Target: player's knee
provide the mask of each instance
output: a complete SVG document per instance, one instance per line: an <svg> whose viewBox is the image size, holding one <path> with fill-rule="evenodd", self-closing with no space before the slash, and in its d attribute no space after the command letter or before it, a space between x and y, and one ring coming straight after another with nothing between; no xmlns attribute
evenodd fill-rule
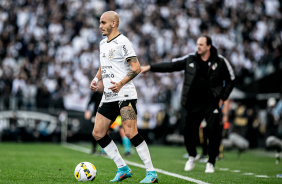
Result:
<svg viewBox="0 0 282 184"><path fill-rule="evenodd" d="M134 137L138 132L139 131L132 129L127 130L125 132L125 136L130 139Z"/></svg>
<svg viewBox="0 0 282 184"><path fill-rule="evenodd" d="M95 138L96 134L94 130L92 131L92 135L95 139L97 138Z"/></svg>
<svg viewBox="0 0 282 184"><path fill-rule="evenodd" d="M93 130L92 134L95 140L99 140L105 136L106 135L101 132L102 131Z"/></svg>

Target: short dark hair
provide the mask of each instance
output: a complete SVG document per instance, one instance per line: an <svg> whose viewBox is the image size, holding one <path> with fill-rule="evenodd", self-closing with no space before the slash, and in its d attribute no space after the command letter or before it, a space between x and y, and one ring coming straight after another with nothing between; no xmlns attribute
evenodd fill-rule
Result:
<svg viewBox="0 0 282 184"><path fill-rule="evenodd" d="M206 42L207 45L212 45L212 40L210 36L206 35L202 35L203 38L204 36L207 40L207 44Z"/></svg>

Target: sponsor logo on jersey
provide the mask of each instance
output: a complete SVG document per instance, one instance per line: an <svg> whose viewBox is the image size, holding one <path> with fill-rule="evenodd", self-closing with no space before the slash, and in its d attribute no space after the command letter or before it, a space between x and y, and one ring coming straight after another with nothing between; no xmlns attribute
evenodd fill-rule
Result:
<svg viewBox="0 0 282 184"><path fill-rule="evenodd" d="M110 48L108 57L111 59L115 56L114 55L115 50L111 49Z"/></svg>
<svg viewBox="0 0 282 184"><path fill-rule="evenodd" d="M103 39L100 43L100 46L104 44L105 43L107 42L104 40Z"/></svg>
<svg viewBox="0 0 282 184"><path fill-rule="evenodd" d="M102 76L103 80L105 78L114 78L114 74L103 74Z"/></svg>
<svg viewBox="0 0 282 184"><path fill-rule="evenodd" d="M124 56L128 56L128 50L127 50L125 45L122 46L124 52Z"/></svg>
<svg viewBox="0 0 282 184"><path fill-rule="evenodd" d="M101 66L102 69L111 69L113 67L111 66Z"/></svg>
<svg viewBox="0 0 282 184"><path fill-rule="evenodd" d="M105 98L106 99L112 98L113 97L118 96L118 93L108 92L104 92Z"/></svg>

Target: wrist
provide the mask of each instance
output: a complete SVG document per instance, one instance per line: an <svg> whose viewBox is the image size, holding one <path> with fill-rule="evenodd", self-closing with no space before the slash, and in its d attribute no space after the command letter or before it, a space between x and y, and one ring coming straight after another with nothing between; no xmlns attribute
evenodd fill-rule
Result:
<svg viewBox="0 0 282 184"><path fill-rule="evenodd" d="M96 76L93 80L97 83L95 84L97 84L99 80Z"/></svg>
<svg viewBox="0 0 282 184"><path fill-rule="evenodd" d="M124 83L123 85L122 81L120 81L121 85L124 86Z"/></svg>

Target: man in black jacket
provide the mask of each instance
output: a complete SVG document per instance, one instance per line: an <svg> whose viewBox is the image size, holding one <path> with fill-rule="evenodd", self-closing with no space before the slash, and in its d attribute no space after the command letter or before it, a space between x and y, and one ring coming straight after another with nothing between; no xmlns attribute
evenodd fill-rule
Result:
<svg viewBox="0 0 282 184"><path fill-rule="evenodd" d="M206 118L207 124L207 128L209 143L208 152L209 158L205 172L210 173L214 172L215 159L218 154L219 150L221 131L220 125L221 121L220 119L221 107L223 103L229 96L234 86L233 82L235 78L233 70L229 62L222 56L217 53L217 49L212 45L212 41L210 37L205 35L198 38L197 43L197 52L194 54L190 54L180 58L175 58L169 63L163 63L153 64L141 67L141 72L144 73L148 71L157 72L171 72L185 70L184 77L184 82L181 97L181 105L186 109L186 113L185 136L184 134L186 148L189 154L189 160L186 162L184 170L189 171L193 169L195 165L196 147L198 137L199 127L202 120Z"/></svg>

